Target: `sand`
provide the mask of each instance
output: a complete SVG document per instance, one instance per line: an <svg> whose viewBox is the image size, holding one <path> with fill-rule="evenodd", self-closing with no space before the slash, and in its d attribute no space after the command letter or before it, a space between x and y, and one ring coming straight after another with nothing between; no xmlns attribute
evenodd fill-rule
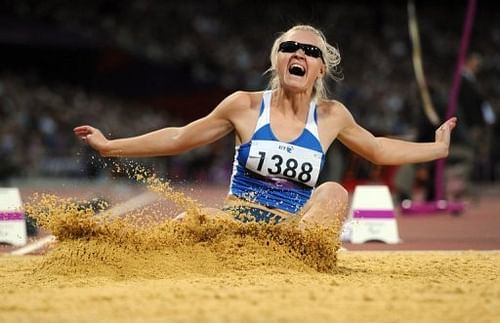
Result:
<svg viewBox="0 0 500 323"><path fill-rule="evenodd" d="M173 200L188 213L183 222L171 220L172 215L154 214L152 210L135 211L120 217L85 208L71 200L51 195L35 196L25 208L43 228L56 236L58 240L45 255L37 256L0 256L0 322L310 322L500 322L500 281L499 277L500 251L488 252L467 251L459 252L339 252L338 227L312 227L303 231L291 223L280 225L250 223L244 224L226 219L207 217L199 203L172 189L166 181L150 178L146 182L151 191L157 192L167 199Z"/></svg>
<svg viewBox="0 0 500 323"><path fill-rule="evenodd" d="M130 255L129 263L121 263L119 267L95 262L87 266L75 265L73 271L58 272L58 268L41 268L41 264L50 256L0 257L0 322L6 322L219 322L500 322L500 281L498 277L499 252L347 252L339 254L337 272L321 273L293 261L288 264L255 264L249 268L234 268L225 265L212 253L207 253L204 247L194 246L149 259ZM261 250L248 258L268 258Z"/></svg>

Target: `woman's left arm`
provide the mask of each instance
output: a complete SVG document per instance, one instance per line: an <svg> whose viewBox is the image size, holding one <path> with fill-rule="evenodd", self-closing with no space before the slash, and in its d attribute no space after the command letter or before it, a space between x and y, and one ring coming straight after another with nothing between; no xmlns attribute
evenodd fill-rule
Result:
<svg viewBox="0 0 500 323"><path fill-rule="evenodd" d="M375 164L382 165L397 165L409 163L419 163L447 157L449 150L451 132L456 126L457 119L453 117L444 122L435 132L435 142L420 143L382 137L376 137L355 122L351 114L346 110L346 114L344 120L344 126L340 131L337 138L350 149Z"/></svg>

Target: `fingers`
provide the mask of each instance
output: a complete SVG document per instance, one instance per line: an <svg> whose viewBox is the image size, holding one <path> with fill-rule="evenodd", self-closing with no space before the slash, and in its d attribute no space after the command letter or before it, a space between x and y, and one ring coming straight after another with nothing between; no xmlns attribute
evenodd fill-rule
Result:
<svg viewBox="0 0 500 323"><path fill-rule="evenodd" d="M94 130L94 128L84 125L86 126L79 126L74 128L73 130L75 134L80 135L86 135L91 134Z"/></svg>
<svg viewBox="0 0 500 323"><path fill-rule="evenodd" d="M452 129L456 126L457 120L457 118L455 117L453 117L447 120L447 121L442 124L445 125L451 129Z"/></svg>
<svg viewBox="0 0 500 323"><path fill-rule="evenodd" d="M449 119L443 124L448 126L447 127L451 130L454 129L457 123L457 118L455 117L453 117Z"/></svg>
<svg viewBox="0 0 500 323"><path fill-rule="evenodd" d="M455 127L457 122L457 118L456 117L452 117L444 122L440 127L436 129L435 134L435 142L440 145L443 145L443 155L439 158L444 158L448 156L449 149L450 143L451 132Z"/></svg>
<svg viewBox="0 0 500 323"><path fill-rule="evenodd" d="M73 130L76 136L80 138L83 142L87 141L88 136L93 135L91 134L95 133L96 129L90 126L86 125L82 126L79 126L74 128Z"/></svg>
<svg viewBox="0 0 500 323"><path fill-rule="evenodd" d="M441 133L444 131L449 131L453 130L456 126L457 122L457 118L456 117L452 117L446 121L437 129L436 130L436 134Z"/></svg>
<svg viewBox="0 0 500 323"><path fill-rule="evenodd" d="M449 145L450 139L451 131L456 125L456 118L454 117L449 119L445 122L438 128L436 129L435 134L435 138L436 142L441 142L446 144Z"/></svg>

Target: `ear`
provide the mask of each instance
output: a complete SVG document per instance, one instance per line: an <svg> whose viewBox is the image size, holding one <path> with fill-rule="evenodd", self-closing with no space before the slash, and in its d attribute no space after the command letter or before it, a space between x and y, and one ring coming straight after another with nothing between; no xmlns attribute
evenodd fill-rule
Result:
<svg viewBox="0 0 500 323"><path fill-rule="evenodd" d="M319 77L323 77L325 75L326 67L324 64L322 64L319 71L320 75L319 73Z"/></svg>

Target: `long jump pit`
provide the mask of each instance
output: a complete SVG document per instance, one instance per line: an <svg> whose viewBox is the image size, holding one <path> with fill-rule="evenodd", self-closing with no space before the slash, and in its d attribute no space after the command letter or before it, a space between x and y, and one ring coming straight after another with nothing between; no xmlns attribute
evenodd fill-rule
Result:
<svg viewBox="0 0 500 323"><path fill-rule="evenodd" d="M294 225L243 223L205 216L198 202L171 188L168 183L160 181L149 187L164 200L174 200L188 214L183 221L175 221L159 207L126 208L123 204L120 212L99 212L76 205L72 200L52 195L38 195L28 202L26 208L47 234L45 250L39 254L5 253L0 258L0 322L500 322L500 251L341 251L338 228L314 228L300 230Z"/></svg>

